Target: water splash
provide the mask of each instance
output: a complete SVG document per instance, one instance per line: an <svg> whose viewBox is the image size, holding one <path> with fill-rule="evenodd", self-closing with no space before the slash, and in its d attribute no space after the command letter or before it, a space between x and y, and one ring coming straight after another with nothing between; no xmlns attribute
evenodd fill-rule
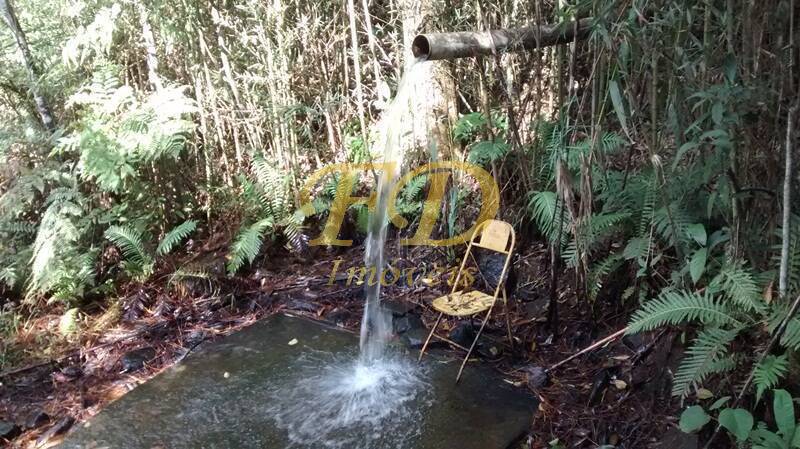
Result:
<svg viewBox="0 0 800 449"><path fill-rule="evenodd" d="M383 163L392 162L393 166L379 172L377 187L377 201L374 211L370 214L366 244L365 263L369 273L375 273L375 282L366 282L365 287L366 299L360 334L360 344L362 357L365 362L379 360L384 354L386 343L391 335L391 322L380 306L381 274L385 266L384 252L388 226L388 204L392 188L398 179L403 162L403 141L406 136L413 113L412 97L418 78L425 74L420 68L426 63L422 61L413 61L407 66L406 71L399 83L397 93L379 123L378 146L383 148Z"/></svg>
<svg viewBox="0 0 800 449"><path fill-rule="evenodd" d="M333 449L397 449L410 447L422 431L419 423L431 402L429 387L422 379L419 368L407 359L387 357L372 364L365 363L354 354L313 353L301 358L288 372L286 379L276 379L268 401L270 414L279 428L286 430L293 447L307 447Z"/></svg>

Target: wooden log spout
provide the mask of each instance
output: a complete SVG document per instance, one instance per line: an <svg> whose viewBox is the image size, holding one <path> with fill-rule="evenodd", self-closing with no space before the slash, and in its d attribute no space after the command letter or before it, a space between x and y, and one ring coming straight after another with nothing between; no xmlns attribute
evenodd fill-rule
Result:
<svg viewBox="0 0 800 449"><path fill-rule="evenodd" d="M487 32L461 32L420 34L412 41L412 52L416 58L428 60L446 60L487 55L505 52L515 52L556 45L584 39L588 37L592 21L591 17L556 25L531 26L520 28L492 30Z"/></svg>

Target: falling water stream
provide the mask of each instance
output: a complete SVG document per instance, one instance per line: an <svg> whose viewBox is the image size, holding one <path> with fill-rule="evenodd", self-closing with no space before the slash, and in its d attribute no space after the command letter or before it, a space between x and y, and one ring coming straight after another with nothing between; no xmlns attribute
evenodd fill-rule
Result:
<svg viewBox="0 0 800 449"><path fill-rule="evenodd" d="M375 273L375 282L367 282L365 286L366 300L360 335L360 345L363 362L368 364L382 359L387 341L391 334L391 322L380 306L381 274L385 266L384 256L389 218L388 207L392 189L399 177L403 162L403 139L408 128L407 124L413 113L411 99L423 62L414 61L408 67L400 82L395 97L390 104L380 123L377 145L383 148L383 162L394 164L385 166L383 170L379 170L376 189L377 199L375 207L370 215L365 255L365 265L369 273Z"/></svg>
<svg viewBox="0 0 800 449"><path fill-rule="evenodd" d="M291 375L273 385L269 412L280 429L285 429L295 447L346 449L405 449L420 434L422 417L426 407L431 403L431 393L419 366L408 359L387 349L387 343L391 335L391 319L380 307L381 282L365 282L366 300L360 335L360 353L345 354L311 353L299 358L296 366L290 367ZM411 63L399 84L396 95L385 112L379 125L377 147L383 149L383 162L395 163L389 169L377 170L377 201L370 215L365 254L365 264L369 272L374 269L378 280L385 264L384 254L389 219L388 209L391 191L400 174L403 158L401 144L411 126L412 113L411 100L422 63Z"/></svg>

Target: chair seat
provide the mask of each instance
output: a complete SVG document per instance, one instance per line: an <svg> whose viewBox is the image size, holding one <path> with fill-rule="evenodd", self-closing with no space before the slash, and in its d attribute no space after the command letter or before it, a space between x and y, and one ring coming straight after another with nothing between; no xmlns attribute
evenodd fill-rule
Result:
<svg viewBox="0 0 800 449"><path fill-rule="evenodd" d="M467 316L482 312L490 308L494 301L494 297L485 293L475 290L467 292L460 291L437 298L432 303L433 308L438 311L451 316Z"/></svg>

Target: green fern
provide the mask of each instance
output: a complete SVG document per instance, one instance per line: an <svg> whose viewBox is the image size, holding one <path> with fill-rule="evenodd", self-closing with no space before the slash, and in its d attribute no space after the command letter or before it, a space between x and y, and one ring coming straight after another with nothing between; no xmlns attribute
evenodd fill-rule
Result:
<svg viewBox="0 0 800 449"><path fill-rule="evenodd" d="M77 204L70 201L54 202L44 211L32 248L30 263L31 275L27 290L27 299L32 299L37 296L51 291L65 279L74 276L72 261L82 252L76 246L81 236L81 231L76 224L77 217L83 216L83 209Z"/></svg>
<svg viewBox="0 0 800 449"><path fill-rule="evenodd" d="M761 296L761 290L758 286L751 272L743 267L741 263L732 263L724 266L710 284L710 288L715 289L721 289L727 298L734 302L745 311L762 311L766 308Z"/></svg>
<svg viewBox="0 0 800 449"><path fill-rule="evenodd" d="M471 146L468 157L469 161L475 164L486 165L502 158L507 154L510 148L507 143L497 140L491 140L487 141L480 141Z"/></svg>
<svg viewBox="0 0 800 449"><path fill-rule="evenodd" d="M736 337L741 329L737 328L727 330L718 328L709 328L702 330L686 353L673 379L672 396L686 397L693 385L700 383L709 375L721 372L732 368L731 363L726 358L728 351L728 346Z"/></svg>
<svg viewBox="0 0 800 449"><path fill-rule="evenodd" d="M268 163L262 157L255 157L252 163L253 173L258 184L262 190L261 195L262 202L269 215L279 220L283 219L287 214L290 201L286 177Z"/></svg>
<svg viewBox="0 0 800 449"><path fill-rule="evenodd" d="M800 319L794 318L788 322L785 330L780 342L783 347L794 350L800 350ZM778 314L779 320L774 320L774 326L770 326L769 330L773 333L775 332L780 322L786 315L786 310L782 314Z"/></svg>
<svg viewBox="0 0 800 449"><path fill-rule="evenodd" d="M153 258L147 252L142 241L142 233L129 226L121 225L115 225L107 229L105 233L105 237L121 250L125 259L125 270L138 279L143 279L149 277L152 272L154 264Z"/></svg>
<svg viewBox="0 0 800 449"><path fill-rule="evenodd" d="M777 386L779 380L785 376L789 370L789 362L786 354L779 356L769 355L760 363L755 366L753 378L757 393L756 398L756 402L760 402L764 392Z"/></svg>
<svg viewBox="0 0 800 449"><path fill-rule="evenodd" d="M231 275L238 271L246 263L253 263L261 248L263 239L263 234L266 229L273 227L274 223L272 218L270 217L240 229L234 243L228 256L229 261L227 265L227 270Z"/></svg>
<svg viewBox="0 0 800 449"><path fill-rule="evenodd" d="M597 296L602 289L604 280L608 275L616 271L621 265L623 261L622 255L615 253L611 253L603 259L592 266L589 276L589 292L592 299L596 299Z"/></svg>
<svg viewBox="0 0 800 449"><path fill-rule="evenodd" d="M708 325L726 326L741 326L741 322L735 318L733 312L723 303L706 294L701 294L685 291L665 290L657 298L645 303L640 309L635 312L629 324L629 334L656 329L665 325L675 325L696 320Z"/></svg>
<svg viewBox="0 0 800 449"><path fill-rule="evenodd" d="M559 229L558 225L561 218L563 205L557 200L556 193L549 191L540 191L532 195L529 200L527 209L540 231L550 242L554 242L558 239ZM563 214L563 228L571 221L571 215L569 210L564 209ZM567 233L562 231L562 238Z"/></svg>
<svg viewBox="0 0 800 449"><path fill-rule="evenodd" d="M196 229L197 223L195 220L189 220L177 226L165 235L159 244L156 250L157 255L162 256L171 252L174 248L177 245Z"/></svg>

